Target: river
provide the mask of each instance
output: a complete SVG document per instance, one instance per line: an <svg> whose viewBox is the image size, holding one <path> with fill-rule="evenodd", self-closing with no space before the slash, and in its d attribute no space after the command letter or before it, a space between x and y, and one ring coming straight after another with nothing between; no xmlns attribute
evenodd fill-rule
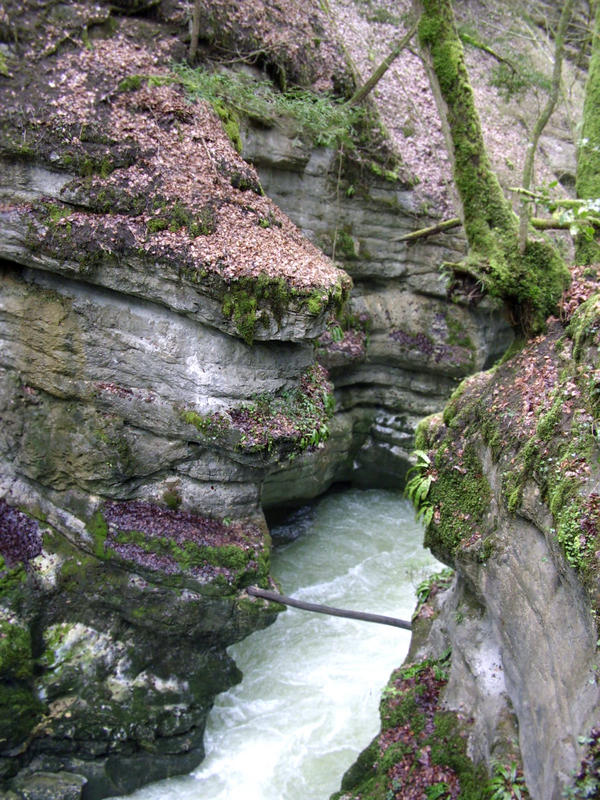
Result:
<svg viewBox="0 0 600 800"><path fill-rule="evenodd" d="M229 649L244 675L243 682L217 698L205 734L207 758L191 775L155 783L129 796L135 800L325 800L340 787L341 776L379 729L378 706L381 691L391 671L405 659L411 633L397 628L287 609L269 629L257 632ZM397 492L352 489L330 494L292 515L285 523L272 529L275 538L285 542L273 549L272 571L285 593L303 600L409 619L414 608L416 584L441 567L422 547L422 528L414 520L412 508Z"/></svg>

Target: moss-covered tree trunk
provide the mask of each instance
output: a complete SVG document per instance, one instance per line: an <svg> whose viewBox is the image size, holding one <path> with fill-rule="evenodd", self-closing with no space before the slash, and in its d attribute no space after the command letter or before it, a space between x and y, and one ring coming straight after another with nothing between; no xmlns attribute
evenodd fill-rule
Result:
<svg viewBox="0 0 600 800"><path fill-rule="evenodd" d="M415 0L416 11L419 16L419 41L442 123L453 168L454 178L460 204L460 212L469 245L469 255L460 268L481 282L489 294L502 298L511 312L514 324L527 333L541 329L547 316L553 311L569 276L564 263L553 247L545 242L529 239L523 253L519 253L519 231L517 218L505 197L488 158L466 68L462 44L457 32L450 0Z"/></svg>
<svg viewBox="0 0 600 800"><path fill-rule="evenodd" d="M597 1L590 64L586 86L581 137L579 144L576 183L577 197L584 199L600 199L600 2ZM597 237L593 240L588 240L581 236L578 242L576 257L579 264L600 263L600 246Z"/></svg>

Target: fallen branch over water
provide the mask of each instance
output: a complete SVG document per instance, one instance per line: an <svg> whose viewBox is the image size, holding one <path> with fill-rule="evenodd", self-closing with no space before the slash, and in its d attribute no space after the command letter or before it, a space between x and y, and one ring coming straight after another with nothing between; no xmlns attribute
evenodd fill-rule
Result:
<svg viewBox="0 0 600 800"><path fill-rule="evenodd" d="M246 590L249 595L262 598L304 610L340 617L354 619L402 628L407 630L411 630L411 623L407 621L391 617L356 611L337 608L298 600L256 587L250 586Z"/></svg>

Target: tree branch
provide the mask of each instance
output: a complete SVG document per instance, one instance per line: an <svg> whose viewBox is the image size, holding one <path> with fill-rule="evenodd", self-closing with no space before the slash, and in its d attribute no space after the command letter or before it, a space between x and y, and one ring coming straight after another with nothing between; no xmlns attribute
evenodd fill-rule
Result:
<svg viewBox="0 0 600 800"><path fill-rule="evenodd" d="M409 233L397 238L394 238L393 241L402 242L404 241L409 242L430 236L462 225L460 218L455 217L425 228Z"/></svg>
<svg viewBox="0 0 600 800"><path fill-rule="evenodd" d="M399 237L394 237L391 241L400 242L412 242L458 227L462 225L460 218L456 217L441 222L429 227L417 230ZM534 217L529 220L529 224L534 228L538 230L568 230L573 225L573 221L563 221L553 218L546 218ZM600 217L590 217L586 219L590 225L595 225L600 226ZM575 200L571 203L575 204L580 202Z"/></svg>
<svg viewBox="0 0 600 800"><path fill-rule="evenodd" d="M347 102L348 107L358 104L369 94L402 51L409 43L416 31L417 27L416 21L405 35L379 65L363 85L354 94Z"/></svg>

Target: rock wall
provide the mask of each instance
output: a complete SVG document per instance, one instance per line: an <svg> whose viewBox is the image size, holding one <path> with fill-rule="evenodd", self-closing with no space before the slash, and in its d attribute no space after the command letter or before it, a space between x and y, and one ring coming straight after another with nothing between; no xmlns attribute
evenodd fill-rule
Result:
<svg viewBox="0 0 600 800"><path fill-rule="evenodd" d="M577 281L571 291L577 302L567 302L564 315L569 324L554 323L550 331L496 371L469 379L461 394L446 409L443 423L431 421L424 429L423 441L434 448L436 473L430 501L436 509L425 539L436 553L457 567L456 591L445 612L446 628L455 654L445 701L453 708L481 709L477 731L471 739L474 758L493 758L495 736L501 738L494 714L487 711L490 681L506 694L505 709L513 708L526 781L533 798L558 798L578 767L584 751L582 744L597 722L600 698L596 679L597 637L595 617L598 597L596 489L598 453L593 424L598 412L593 390L597 356L596 322L597 295L575 310L578 302L596 288L595 282ZM456 624L451 615L464 606L467 625ZM475 650L468 642L481 642Z"/></svg>
<svg viewBox="0 0 600 800"><path fill-rule="evenodd" d="M273 620L278 609L243 593L248 584L269 585L269 536L262 509L304 501L341 480L401 486L419 418L439 410L460 379L496 359L512 337L500 311L470 286L455 287L451 303L438 266L463 254L462 237L445 234L411 246L400 237L435 220L409 181L354 153L340 164L334 151L318 147L286 119L268 127L218 114L205 102L190 103L170 64L185 57L186 3L132 3L117 17L106 4L8 4L0 19L0 531L0 777L8 797L96 798L129 791L151 779L189 770L202 759L202 732L214 696L240 678L225 647ZM326 85L352 82L340 50L310 68L310 80ZM289 52L296 65L276 60L278 41L270 41L265 67L304 74L304 47ZM240 123L245 162L237 155L221 123L230 131ZM350 280L322 251L343 262L355 283L349 302ZM225 38L246 35L237 16ZM227 15L231 4L211 4Z"/></svg>
<svg viewBox="0 0 600 800"><path fill-rule="evenodd" d="M340 260L354 281L339 342L332 338L331 329L340 324L334 319L318 345L318 359L328 368L335 385L337 440L346 442L347 456L341 460L334 444L327 468L323 464L324 454L318 454L319 471L324 479L316 484L310 454L266 477L262 499L266 506L314 496L336 480L351 480L368 485L402 487L414 445L415 428L420 418L440 409L461 378L497 360L513 338L499 306L467 289L456 291L450 304L446 279L439 267L446 261L458 261L465 251L463 235L442 234L413 242L401 241L404 235L438 221L428 213L428 205L408 182L393 174L380 175L376 164L354 164L350 158L341 164L335 152L313 146L285 127L265 129L249 125L242 129L243 156L257 167L264 189L321 249Z"/></svg>
<svg viewBox="0 0 600 800"><path fill-rule="evenodd" d="M56 17L56 8L24 4L10 12L7 22L23 35L10 38L9 73L1 78L2 132L0 136L0 750L0 780L7 797L97 798L128 792L149 781L192 769L203 757L203 728L214 698L242 677L225 650L230 644L273 621L279 608L244 594L248 584L269 585L270 538L261 507L261 483L272 468L326 438L332 410L331 384L315 361L312 342L349 289L349 279L305 239L285 215L262 193L256 173L239 158L209 105L187 103L180 86L119 82L132 74L168 74L168 64L181 47L157 20L110 17L108 9L76 3ZM72 46L91 31L93 45ZM25 115L20 103L26 92L30 105Z"/></svg>
<svg viewBox="0 0 600 800"><path fill-rule="evenodd" d="M437 734L429 732L433 775L446 768L468 797L490 797L494 786L490 779L527 788L535 800L588 797L597 794L600 783L597 742L600 693L597 674L599 573L598 556L598 445L597 441L598 285L596 270L578 271L564 301L561 320L551 320L547 335L538 337L502 365L464 380L442 413L428 418L418 430L417 445L427 451L431 462L420 467L421 480L430 483L419 503L429 520L424 543L455 571L433 590L422 589L423 604L415 617L412 646L405 666L392 681L396 702L428 691L427 670L438 664L435 704ZM363 759L363 768L345 777L346 800L371 785L360 797L372 797L372 781L390 789L399 762L421 771L421 749L410 746L404 763L395 752L383 757L403 725L416 731L422 705L405 706L402 720L383 717L377 757L372 749ZM439 723L449 713L459 736L455 743L472 765L457 761ZM483 767L478 790L466 788L474 771Z"/></svg>

